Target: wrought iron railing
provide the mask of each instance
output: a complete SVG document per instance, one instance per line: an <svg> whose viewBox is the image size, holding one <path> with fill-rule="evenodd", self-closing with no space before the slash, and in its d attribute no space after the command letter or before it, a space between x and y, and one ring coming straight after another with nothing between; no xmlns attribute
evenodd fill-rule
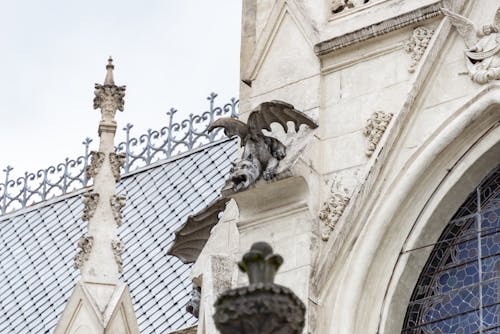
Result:
<svg viewBox="0 0 500 334"><path fill-rule="evenodd" d="M208 110L199 115L190 114L188 118L178 122L173 121L177 110L172 108L168 113L168 124L159 130L149 130L144 134L138 137L133 137L130 132L134 125L128 124L123 128L125 132L125 140L116 146L116 151L125 154L126 158L122 173L127 173L162 159L167 159L224 138L224 134L218 129L210 133L206 130L211 122L222 116L237 118L238 99L233 98L227 103L221 106L215 106L215 100L218 94L212 93L207 97L209 104ZM74 159L67 158L62 163L39 170L35 173L25 172L22 177L12 178L13 167L9 166L3 169L4 175L3 183L0 183L0 215L5 214L90 185L85 172L90 160L90 144L93 139L87 138L83 141L84 149L84 154Z"/></svg>

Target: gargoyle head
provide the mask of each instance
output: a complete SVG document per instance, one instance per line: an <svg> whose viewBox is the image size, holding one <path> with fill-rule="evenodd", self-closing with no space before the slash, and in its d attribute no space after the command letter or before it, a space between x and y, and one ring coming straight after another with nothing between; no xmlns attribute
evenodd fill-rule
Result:
<svg viewBox="0 0 500 334"><path fill-rule="evenodd" d="M232 187L235 192L243 190L247 188L257 180L261 173L261 164L257 159L250 157L250 159L243 159L234 164L230 171L230 180L232 183Z"/></svg>

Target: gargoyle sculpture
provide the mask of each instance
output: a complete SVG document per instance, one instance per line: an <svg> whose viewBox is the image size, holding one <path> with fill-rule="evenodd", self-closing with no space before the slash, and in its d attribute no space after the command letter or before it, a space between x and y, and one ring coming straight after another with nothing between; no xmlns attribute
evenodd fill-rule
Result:
<svg viewBox="0 0 500 334"><path fill-rule="evenodd" d="M257 108L252 111L246 124L241 121L230 118L221 118L215 121L209 126L208 131L212 131L216 128L224 128L226 136L230 137L239 136L241 140L240 144L244 149L241 159L237 163L233 164L231 171L230 179L234 191L244 190L257 181L261 176L266 180L270 180L276 176L277 168L279 163L286 155L286 149L285 145L275 138L264 135L261 130L265 129L271 131L270 125L275 122L280 124L287 133L289 131L287 122L292 121L295 126L295 131L299 130L301 124L305 124L314 129L318 126L314 121L304 114L294 109L294 106L284 102L278 101L272 101L260 104Z"/></svg>
<svg viewBox="0 0 500 334"><path fill-rule="evenodd" d="M465 52L466 59L466 63L471 79L475 82L482 84L486 83L491 80L500 79L500 58L499 54L500 48L500 36L499 32L500 24L500 8L497 9L492 25L485 25L480 29L476 28L473 22L464 17L445 8L441 8L442 12L449 18L453 26L455 26L458 32L463 38L467 48Z"/></svg>

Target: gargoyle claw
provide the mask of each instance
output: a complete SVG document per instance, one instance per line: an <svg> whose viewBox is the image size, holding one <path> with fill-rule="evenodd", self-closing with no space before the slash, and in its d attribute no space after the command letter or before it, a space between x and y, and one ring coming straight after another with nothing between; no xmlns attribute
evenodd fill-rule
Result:
<svg viewBox="0 0 500 334"><path fill-rule="evenodd" d="M263 176L264 180L269 181L273 179L276 175L276 174L275 170L266 170L263 172Z"/></svg>

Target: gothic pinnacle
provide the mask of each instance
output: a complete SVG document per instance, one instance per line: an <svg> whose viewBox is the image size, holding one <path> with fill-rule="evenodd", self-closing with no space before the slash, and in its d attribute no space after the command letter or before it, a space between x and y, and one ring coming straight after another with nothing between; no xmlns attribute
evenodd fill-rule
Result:
<svg viewBox="0 0 500 334"><path fill-rule="evenodd" d="M111 56L109 56L108 60L108 64L106 65L106 69L107 71L104 83L104 85L108 85L112 86L116 83L114 83L113 72L114 69L113 60Z"/></svg>
<svg viewBox="0 0 500 334"><path fill-rule="evenodd" d="M113 71L114 67L112 58L110 56L106 68L106 77L103 85L99 84L95 84L95 88L94 109L101 109L102 117L99 132L101 134L101 130L114 132L116 127L115 114L117 110L124 111L124 106L125 86L118 86L114 84Z"/></svg>

